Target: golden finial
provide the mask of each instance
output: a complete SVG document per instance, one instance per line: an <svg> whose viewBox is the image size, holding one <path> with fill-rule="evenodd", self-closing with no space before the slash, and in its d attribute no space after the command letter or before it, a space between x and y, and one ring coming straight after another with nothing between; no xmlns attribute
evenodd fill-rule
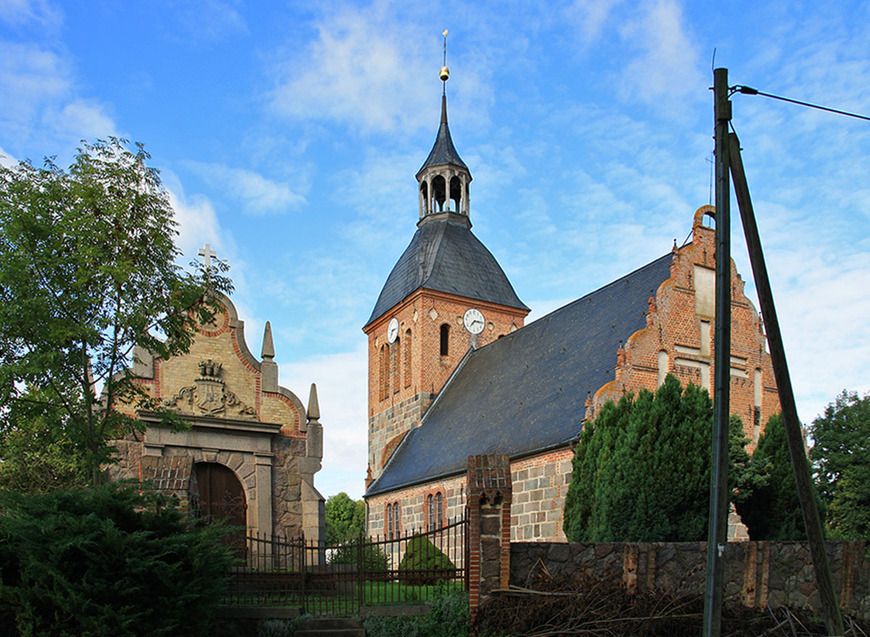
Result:
<svg viewBox="0 0 870 637"><path fill-rule="evenodd" d="M443 37L443 65L440 72L440 79L444 82L448 81L449 75L449 70L446 64L446 42L448 31L446 28L442 33Z"/></svg>

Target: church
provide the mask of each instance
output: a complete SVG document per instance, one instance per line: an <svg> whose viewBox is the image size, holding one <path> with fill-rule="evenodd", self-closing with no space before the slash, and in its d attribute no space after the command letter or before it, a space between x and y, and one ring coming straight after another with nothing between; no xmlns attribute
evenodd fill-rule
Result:
<svg viewBox="0 0 870 637"><path fill-rule="evenodd" d="M505 454L510 457L513 488L511 540L564 541L562 510L572 472L571 459L585 420L593 418L604 402L641 389L655 390L669 374L712 391L715 264L714 208L706 205L693 213L691 242L664 250L659 258L525 326L529 309L519 298L496 259L472 232L469 196L472 174L457 152L449 131L446 92L442 94L440 125L433 148L417 173L419 217L415 234L391 272L363 329L368 339L368 465L365 494L368 535L391 538L407 532L433 530L462 515L465 506L467 458L474 454ZM742 288L744 284L732 261L731 413L740 416L753 449L768 418L780 408L761 318Z"/></svg>
<svg viewBox="0 0 870 637"><path fill-rule="evenodd" d="M227 520L236 527L265 536L300 537L316 543L325 539L324 499L314 486L314 475L320 470L323 450L319 403L315 385L311 385L307 409L294 393L280 385L270 323L266 322L260 359L251 354L245 339L244 324L230 299L220 293L216 299L218 308L210 323L199 325L188 353L163 360L140 348L135 349L133 375L149 397L177 415L189 429L177 432L161 424L159 414L127 407L128 412L148 424L144 433L113 442L118 462L107 468L111 479L129 478L148 481L200 515ZM205 257L206 266L213 255L208 244L199 253Z"/></svg>

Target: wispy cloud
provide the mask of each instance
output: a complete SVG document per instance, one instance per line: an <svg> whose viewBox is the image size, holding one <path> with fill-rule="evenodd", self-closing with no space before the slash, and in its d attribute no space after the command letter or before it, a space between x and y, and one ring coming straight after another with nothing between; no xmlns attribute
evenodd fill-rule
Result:
<svg viewBox="0 0 870 637"><path fill-rule="evenodd" d="M677 108L680 99L705 99L705 95L697 90L706 81L699 69L697 45L688 31L680 4L674 0L657 0L646 5L638 18L626 20L621 30L623 41L637 52L623 71L624 97L648 103L658 103L664 95L668 97L667 108Z"/></svg>
<svg viewBox="0 0 870 637"><path fill-rule="evenodd" d="M429 76L420 70L433 66L423 62L424 57L429 62L432 46L423 46L426 40L413 25L394 19L388 2L377 2L365 8L342 7L332 15L324 17L317 25L318 36L307 46L302 54L292 54L278 66L272 105L278 113L295 118L337 121L366 132L381 131L413 130L427 123L420 115L426 112Z"/></svg>
<svg viewBox="0 0 870 637"><path fill-rule="evenodd" d="M174 211L179 233L176 244L187 260L193 259L199 250L205 243L209 243L212 247L222 251L225 246L225 240L213 206L207 198L200 195L188 196L177 176L173 172L164 170L161 174L164 186L169 194L170 203Z"/></svg>
<svg viewBox="0 0 870 637"><path fill-rule="evenodd" d="M367 346L363 338L360 344L351 351L330 355L317 356L291 364L281 364L280 369L280 384L294 392L307 407L310 383L316 383L321 408L324 439L324 449L330 450L324 455L323 469L316 477L317 488L327 497L345 489L353 499L360 497L364 489L364 480L367 463L367 428L366 420L368 395L366 382L367 372ZM282 352L278 351L275 358L280 360ZM355 487L354 491L349 490L349 483Z"/></svg>
<svg viewBox="0 0 870 637"><path fill-rule="evenodd" d="M233 5L237 3L218 0L199 0L195 2L189 0L185 0L175 7L179 19L189 36L198 41L215 42L229 37L248 34L249 30L245 19Z"/></svg>
<svg viewBox="0 0 870 637"><path fill-rule="evenodd" d="M273 181L250 169L228 167L222 164L188 161L184 164L193 169L213 187L222 189L225 193L243 204L245 211L257 215L278 214L297 209L305 203L305 197L287 184ZM303 192L307 187L306 181L302 179L298 183Z"/></svg>
<svg viewBox="0 0 870 637"><path fill-rule="evenodd" d="M13 27L21 27L35 24L49 30L53 30L59 27L63 21L63 15L61 10L46 0L3 0L0 4L0 21L4 22Z"/></svg>

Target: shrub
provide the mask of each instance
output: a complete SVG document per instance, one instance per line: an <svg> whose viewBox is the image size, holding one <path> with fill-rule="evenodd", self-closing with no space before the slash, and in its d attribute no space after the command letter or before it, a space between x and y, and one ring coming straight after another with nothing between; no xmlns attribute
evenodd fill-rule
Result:
<svg viewBox="0 0 870 637"><path fill-rule="evenodd" d="M360 546L362 542L362 569L370 572L383 572L389 569L389 556L376 544L369 543L365 538L357 536L336 547L327 561L331 564L347 564L356 566L360 564Z"/></svg>
<svg viewBox="0 0 870 637"><path fill-rule="evenodd" d="M455 566L447 556L424 535L416 535L410 539L407 545L405 554L399 566L400 576L404 582L414 585L428 585L453 578Z"/></svg>
<svg viewBox="0 0 870 637"><path fill-rule="evenodd" d="M29 495L13 492L0 493L0 591L0 634L71 636L166 635L208 635L215 604L220 598L233 557L223 541L227 533L222 526L192 526L186 516L166 496L150 491L141 491L131 485L106 484L97 488Z"/></svg>
<svg viewBox="0 0 870 637"><path fill-rule="evenodd" d="M368 616L363 623L367 637L467 637L469 630L469 613L468 598L466 592L455 592L441 595L433 600L429 614L419 617L392 617Z"/></svg>

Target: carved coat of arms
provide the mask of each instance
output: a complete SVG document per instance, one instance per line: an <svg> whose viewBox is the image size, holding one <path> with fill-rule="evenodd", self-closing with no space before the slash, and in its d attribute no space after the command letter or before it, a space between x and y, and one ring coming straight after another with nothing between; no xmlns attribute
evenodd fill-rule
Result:
<svg viewBox="0 0 870 637"><path fill-rule="evenodd" d="M256 419L256 410L242 402L233 392L226 388L224 381L220 378L222 370L222 365L209 359L199 363L200 377L194 380L194 385L182 387L173 397L162 401L164 406L184 412L198 413L213 416L238 417Z"/></svg>

